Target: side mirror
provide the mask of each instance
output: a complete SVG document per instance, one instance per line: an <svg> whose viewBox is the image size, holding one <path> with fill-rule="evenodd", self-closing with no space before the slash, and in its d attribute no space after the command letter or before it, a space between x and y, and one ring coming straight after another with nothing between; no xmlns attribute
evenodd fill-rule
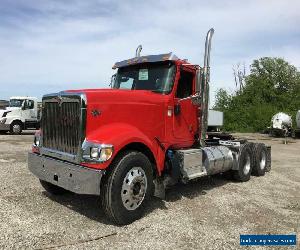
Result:
<svg viewBox="0 0 300 250"><path fill-rule="evenodd" d="M21 110L25 110L26 106L26 101L23 101L21 108Z"/></svg>
<svg viewBox="0 0 300 250"><path fill-rule="evenodd" d="M112 75L110 85L108 85L112 88L114 88L115 83L116 79L116 75L118 75L116 73Z"/></svg>

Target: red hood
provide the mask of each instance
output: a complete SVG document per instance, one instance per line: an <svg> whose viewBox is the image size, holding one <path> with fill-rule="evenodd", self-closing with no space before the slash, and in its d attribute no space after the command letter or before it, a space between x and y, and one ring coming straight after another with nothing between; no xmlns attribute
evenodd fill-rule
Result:
<svg viewBox="0 0 300 250"><path fill-rule="evenodd" d="M151 139L155 136L163 136L164 132L164 121L168 103L170 96L143 90L129 90L107 89L83 89L81 90L71 90L66 92L80 92L86 94L87 104L87 123L86 128L87 138L94 137L96 132L102 138L98 138L98 140L104 139L108 144L110 142L105 140L108 135L101 135L101 130L104 131L106 127L111 127L115 124L124 124L127 126L131 126L144 133Z"/></svg>

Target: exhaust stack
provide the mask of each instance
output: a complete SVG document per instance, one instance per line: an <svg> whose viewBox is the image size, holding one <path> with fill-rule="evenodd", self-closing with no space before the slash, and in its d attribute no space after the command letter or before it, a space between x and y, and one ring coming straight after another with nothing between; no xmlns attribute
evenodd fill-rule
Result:
<svg viewBox="0 0 300 250"><path fill-rule="evenodd" d="M140 54L142 50L142 45L138 45L137 49L136 47L136 52L135 57L140 57Z"/></svg>
<svg viewBox="0 0 300 250"><path fill-rule="evenodd" d="M214 29L212 27L207 33L205 45L204 64L204 65L201 71L198 75L198 85L199 83L198 89L200 90L201 100L201 119L200 136L200 140L201 146L205 146L205 142L207 131L208 110L209 94L210 71L210 62L211 40L214 33Z"/></svg>

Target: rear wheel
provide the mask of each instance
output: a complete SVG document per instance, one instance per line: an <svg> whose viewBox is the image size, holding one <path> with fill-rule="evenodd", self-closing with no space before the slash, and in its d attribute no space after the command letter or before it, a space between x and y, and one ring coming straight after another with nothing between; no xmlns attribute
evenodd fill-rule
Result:
<svg viewBox="0 0 300 250"><path fill-rule="evenodd" d="M268 147L267 150L267 160L266 165L265 172L270 172L271 170L271 147Z"/></svg>
<svg viewBox="0 0 300 250"><path fill-rule="evenodd" d="M253 155L254 163L252 173L257 176L261 176L265 175L267 163L267 156L268 154L267 149L265 145L261 143L256 143L258 144L254 144L253 149Z"/></svg>
<svg viewBox="0 0 300 250"><path fill-rule="evenodd" d="M10 133L13 134L18 135L22 133L23 125L20 121L17 121L13 122L10 126Z"/></svg>
<svg viewBox="0 0 300 250"><path fill-rule="evenodd" d="M43 188L49 193L55 195L61 195L67 192L68 191L64 189L51 183L45 181L40 179L40 182Z"/></svg>
<svg viewBox="0 0 300 250"><path fill-rule="evenodd" d="M153 184L152 167L148 158L142 153L135 151L128 151L123 154L113 163L112 167L101 188L102 195L102 206L107 216L117 224L123 225L128 224L140 218L143 214L148 200L149 200Z"/></svg>
<svg viewBox="0 0 300 250"><path fill-rule="evenodd" d="M233 173L233 178L238 181L244 182L249 180L250 178L253 165L253 159L251 147L251 144L247 143L246 143L241 146L238 162L238 170L234 170Z"/></svg>

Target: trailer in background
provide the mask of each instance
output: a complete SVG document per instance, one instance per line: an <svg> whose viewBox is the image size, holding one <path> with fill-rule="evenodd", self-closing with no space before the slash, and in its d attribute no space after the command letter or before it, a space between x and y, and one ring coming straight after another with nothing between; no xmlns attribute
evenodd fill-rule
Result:
<svg viewBox="0 0 300 250"><path fill-rule="evenodd" d="M210 109L208 112L208 132L220 132L223 126L224 122L224 117L223 112Z"/></svg>

